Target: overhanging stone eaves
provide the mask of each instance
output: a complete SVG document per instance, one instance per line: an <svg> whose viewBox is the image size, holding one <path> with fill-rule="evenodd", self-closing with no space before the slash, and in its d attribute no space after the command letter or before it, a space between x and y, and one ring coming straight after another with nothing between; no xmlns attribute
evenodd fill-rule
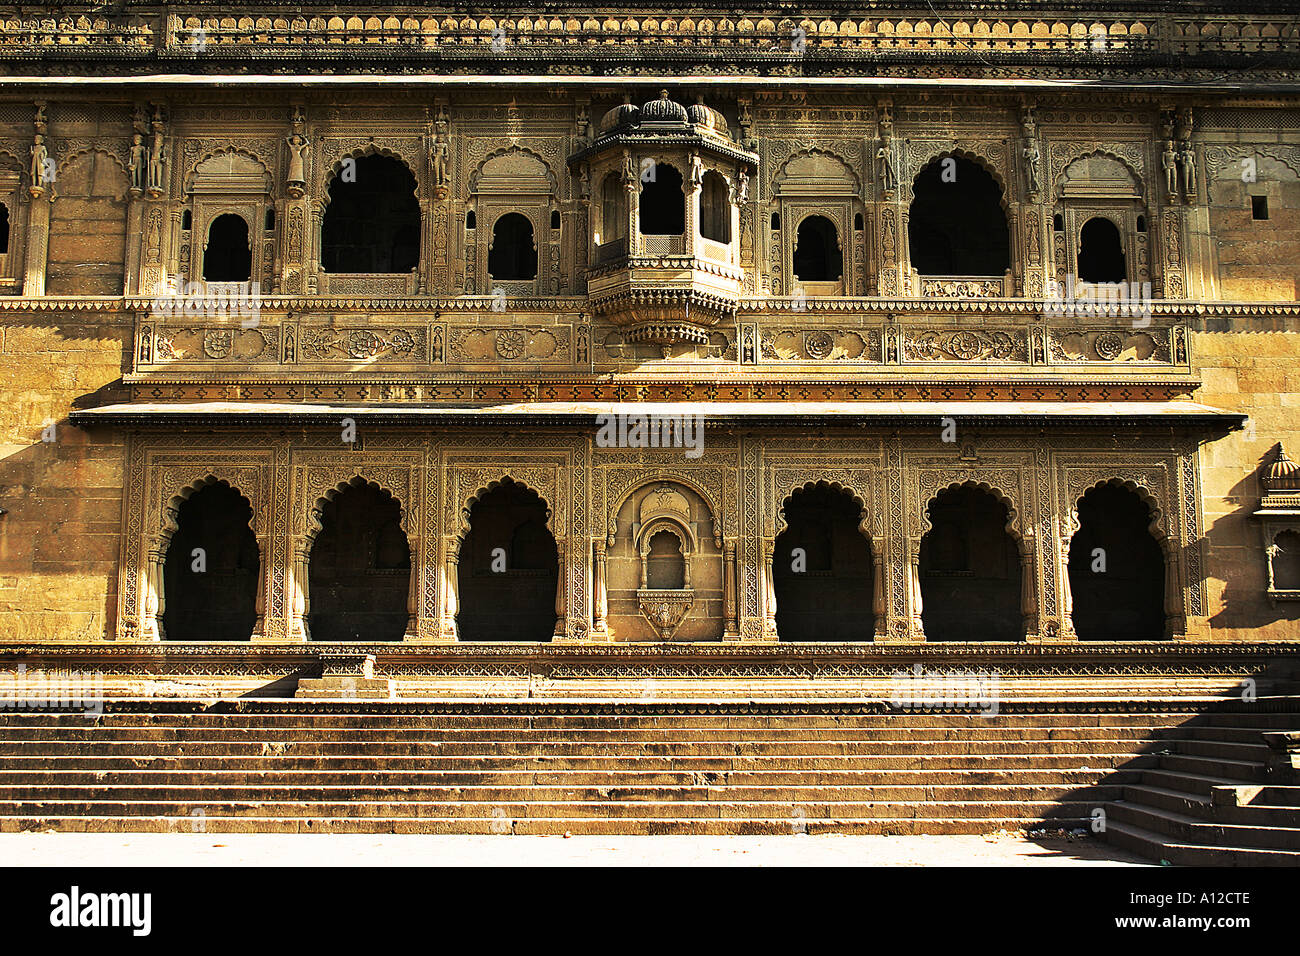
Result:
<svg viewBox="0 0 1300 956"><path fill-rule="evenodd" d="M705 427L791 426L838 427L939 427L945 419L988 426L1063 426L1082 427L1151 426L1230 431L1243 426L1247 416L1188 401L1140 402L1024 402L1010 401L826 402L534 402L476 406L403 404L324 404L217 401L189 403L127 403L71 412L70 419L73 425L198 426L276 424L333 424L345 417L360 423L447 425L523 425L595 427L610 416L652 415L665 417L702 416Z"/></svg>

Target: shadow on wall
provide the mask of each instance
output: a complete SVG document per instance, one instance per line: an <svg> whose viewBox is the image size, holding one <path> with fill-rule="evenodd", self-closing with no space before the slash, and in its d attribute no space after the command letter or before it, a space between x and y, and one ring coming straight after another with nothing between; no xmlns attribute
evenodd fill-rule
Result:
<svg viewBox="0 0 1300 956"><path fill-rule="evenodd" d="M1206 576L1211 571L1209 558L1217 552L1216 567L1223 569L1226 584L1221 598L1222 609L1210 618L1212 628L1255 629L1282 622L1294 624L1284 635L1271 636L1300 637L1300 601L1270 601L1268 594L1268 560L1261 521L1254 514L1260 503L1262 486L1260 479L1263 472L1273 461L1278 449L1276 445L1258 460L1257 468L1231 488L1228 497L1241 503L1235 510L1219 517L1205 535Z"/></svg>

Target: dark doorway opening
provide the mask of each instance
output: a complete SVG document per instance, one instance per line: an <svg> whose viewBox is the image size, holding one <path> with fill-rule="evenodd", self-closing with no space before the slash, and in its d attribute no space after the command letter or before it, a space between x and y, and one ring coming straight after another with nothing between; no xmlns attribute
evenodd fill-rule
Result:
<svg viewBox="0 0 1300 956"><path fill-rule="evenodd" d="M1126 641L1163 639L1165 626L1164 599L1165 563L1161 547L1149 530L1151 514L1148 506L1134 491L1112 483L1093 488L1078 502L1079 529L1071 540L1068 565L1073 625L1080 640Z"/></svg>
<svg viewBox="0 0 1300 956"><path fill-rule="evenodd" d="M558 618L555 611L558 577L558 551L554 537L547 526L547 508L537 493L508 479L476 501L470 512L470 528L461 547L458 568L458 631L462 641L551 641Z"/></svg>
<svg viewBox="0 0 1300 956"><path fill-rule="evenodd" d="M908 225L911 263L919 274L930 276L1002 276L1009 267L1009 232L1002 204L1002 189L988 172L976 163L961 157L943 157L932 162L914 179L914 193Z"/></svg>
<svg viewBox="0 0 1300 956"><path fill-rule="evenodd" d="M1079 281L1099 283L1117 283L1127 281L1126 264L1119 229L1106 217L1094 217L1086 222L1081 229L1077 268Z"/></svg>
<svg viewBox="0 0 1300 956"><path fill-rule="evenodd" d="M653 179L642 183L639 211L639 228L642 235L682 235L685 229L685 198L682 188L683 181L681 173L671 166L661 163L653 166Z"/></svg>
<svg viewBox="0 0 1300 956"><path fill-rule="evenodd" d="M1006 528L1008 517L1006 505L989 492L969 485L942 491L929 503L928 514L932 528L921 540L919 569L922 597L922 621L927 641L1016 641L1024 638L1024 622L1021 604L1022 566L1018 544Z"/></svg>
<svg viewBox="0 0 1300 956"><path fill-rule="evenodd" d="M10 222L9 211L7 207L4 203L0 203L0 254L7 254L9 250L9 242Z"/></svg>
<svg viewBox="0 0 1300 956"><path fill-rule="evenodd" d="M725 179L721 174L712 170L704 174L700 199L700 234L704 238L724 244L731 243L731 204L729 196L729 188Z"/></svg>
<svg viewBox="0 0 1300 956"><path fill-rule="evenodd" d="M537 253L532 223L520 213L508 213L498 218L493 227L493 237L488 259L488 271L492 278L503 280L524 280L535 279L537 272Z"/></svg>
<svg viewBox="0 0 1300 956"><path fill-rule="evenodd" d="M203 279L212 282L246 282L250 280L251 266L251 254L248 225L242 217L234 214L224 214L215 218L210 225L207 244L204 251L203 268Z"/></svg>
<svg viewBox="0 0 1300 956"><path fill-rule="evenodd" d="M776 621L780 641L871 641L875 632L872 546L859 529L861 508L849 492L822 485L798 490L788 499L784 508L787 528L776 538L773 561L773 581L777 604Z"/></svg>
<svg viewBox="0 0 1300 956"><path fill-rule="evenodd" d="M173 533L165 559L163 628L168 641L247 641L255 626L260 557L257 542L249 524L254 514L247 499L230 485L220 481L196 490L177 510L177 530Z"/></svg>
<svg viewBox="0 0 1300 956"><path fill-rule="evenodd" d="M418 263L420 212L415 194L416 179L404 164L390 156L373 155L355 158L355 166L345 163L328 188L329 199L322 226L322 267L326 273L399 273L412 271Z"/></svg>
<svg viewBox="0 0 1300 956"><path fill-rule="evenodd" d="M321 507L321 528L311 549L309 568L309 606L308 623L311 639L318 641L401 641L409 623L408 596L411 561L409 543L401 525L401 505L390 493L357 478Z"/></svg>
<svg viewBox="0 0 1300 956"><path fill-rule="evenodd" d="M842 255L835 226L826 217L814 215L806 218L800 223L797 233L793 259L794 273L799 280L806 282L821 282L838 281L842 276Z"/></svg>
<svg viewBox="0 0 1300 956"><path fill-rule="evenodd" d="M679 590L685 588L685 557L683 553L681 540L674 533L667 531L660 531L650 537L647 559L647 588L658 590Z"/></svg>

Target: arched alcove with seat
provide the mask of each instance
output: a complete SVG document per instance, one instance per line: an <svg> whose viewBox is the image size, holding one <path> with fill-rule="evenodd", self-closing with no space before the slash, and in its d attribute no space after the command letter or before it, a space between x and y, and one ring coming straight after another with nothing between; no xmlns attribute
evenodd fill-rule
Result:
<svg viewBox="0 0 1300 956"><path fill-rule="evenodd" d="M961 156L946 156L934 159L915 177L908 224L909 251L912 268L921 276L1002 276L1010 266L1010 241L1002 188L990 173L977 162Z"/></svg>
<svg viewBox="0 0 1300 956"><path fill-rule="evenodd" d="M548 506L534 490L507 478L475 500L469 512L469 528L461 542L458 566L458 601L457 630L461 641L551 641L557 624L558 546L549 526Z"/></svg>
<svg viewBox="0 0 1300 956"><path fill-rule="evenodd" d="M163 576L163 633L168 641L248 641L256 625L260 562L259 548L250 524L254 513L247 498L227 482L211 480L188 495L175 510L175 527L166 551Z"/></svg>
<svg viewBox="0 0 1300 956"><path fill-rule="evenodd" d="M1068 566L1073 625L1079 640L1129 641L1162 639L1165 635L1164 597L1166 564L1161 546L1151 531L1153 516L1150 505L1131 488L1112 482L1092 488L1076 503L1079 527L1071 539Z"/></svg>
<svg viewBox="0 0 1300 956"><path fill-rule="evenodd" d="M919 570L922 601L922 623L927 641L1018 641L1026 636L1022 606L1023 568L1018 541L1007 528L1009 515L1006 503L988 489L967 484L942 490L930 501L926 512L931 527L922 539L919 558Z"/></svg>
<svg viewBox="0 0 1300 956"><path fill-rule="evenodd" d="M786 527L776 538L773 557L773 583L776 600L776 622L779 641L871 641L875 632L873 559L871 543L861 531L862 505L849 491L820 484L799 489L786 500L783 510Z"/></svg>
<svg viewBox="0 0 1300 956"><path fill-rule="evenodd" d="M248 224L241 216L234 214L223 214L215 218L210 224L203 254L203 279L210 282L246 282L250 280L251 266L251 250Z"/></svg>
<svg viewBox="0 0 1300 956"><path fill-rule="evenodd" d="M402 506L390 492L358 477L329 495L319 509L320 529L312 544L308 565L310 605L307 621L312 641L400 641L409 625L410 544L401 526Z"/></svg>
<svg viewBox="0 0 1300 956"><path fill-rule="evenodd" d="M416 179L404 163L390 156L375 154L354 157L340 165L329 185L321 236L321 267L327 273L391 274L411 272L418 265L420 248L420 207L415 195Z"/></svg>

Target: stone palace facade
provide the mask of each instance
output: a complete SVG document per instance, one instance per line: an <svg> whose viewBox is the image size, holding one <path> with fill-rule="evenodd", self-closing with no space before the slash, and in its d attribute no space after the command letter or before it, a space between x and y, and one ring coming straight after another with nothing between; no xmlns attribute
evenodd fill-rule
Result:
<svg viewBox="0 0 1300 956"><path fill-rule="evenodd" d="M133 0L112 6L0 7L0 427L0 640L16 645L207 644L558 642L817 643L1256 641L1300 638L1300 472L1285 453L1300 446L1300 19L1267 1L1227 17L1209 5L1126 2L877 5L853 15L814 8L557 4L531 15L402 4L156 3Z"/></svg>

